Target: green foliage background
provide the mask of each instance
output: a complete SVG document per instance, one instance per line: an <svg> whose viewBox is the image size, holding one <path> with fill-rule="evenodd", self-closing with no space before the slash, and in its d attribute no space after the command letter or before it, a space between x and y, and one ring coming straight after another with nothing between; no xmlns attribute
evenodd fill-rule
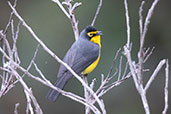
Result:
<svg viewBox="0 0 171 114"><path fill-rule="evenodd" d="M64 55L74 41L74 37L70 22L58 6L50 0L18 0L17 6L17 10L19 13L32 28L42 41L62 59ZM126 30L125 17L124 0L104 0L102 8L95 24L95 27L99 30L103 31L102 42L102 54L100 63L96 69L89 76L89 80L97 77L96 89L99 85L101 74L106 75L109 70L113 58L116 51L126 43ZM154 69L161 59L168 58L171 62L171 51L170 53L171 45L171 16L170 9L171 1L167 0L160 0L156 8L150 24L146 39L145 46L150 48L155 47L153 54L144 66L147 68L151 68L150 72L144 74L145 81L148 79ZM108 114L144 114L144 110L140 98L135 89L132 79L129 79L119 86L113 89L103 96L106 108ZM24 79L31 88L45 114L84 114L84 106L63 96L60 97L56 103L49 103L45 98L47 92L49 88L32 79L25 76ZM19 110L19 114L25 114L26 100L22 87L19 83L10 92L0 99L0 114L13 114L15 103L20 103ZM163 109L164 103L163 98L164 76L164 67L150 87L147 95L151 111L152 114L160 114ZM37 43L27 30L21 26L17 45L19 51L19 55L22 61L21 65L26 68L34 53ZM137 61L137 54L139 43L138 11L141 1L137 0L128 0L131 29L131 40L133 44L132 54L135 61ZM81 30L86 26L90 24L94 16L99 0L82 0L82 5L75 11L76 17L79 21L79 29ZM40 48L36 61L36 62L47 78L53 82L55 82L59 64L51 57ZM6 0L0 0L0 29L3 30L7 24L11 9L9 7ZM83 96L83 89L80 84L76 79L72 79L66 86L65 90L73 92ZM146 16L148 7L149 8L153 0L146 0L143 15ZM11 34L9 29L7 38L10 38ZM36 75L37 74L32 67L31 72ZM19 21L15 18L15 25ZM171 107L170 107L168 114L171 113ZM169 104L171 100L169 97ZM11 1L13 4L13 0L9 0ZM169 91L171 92L169 85ZM170 82L171 84L171 77Z"/></svg>

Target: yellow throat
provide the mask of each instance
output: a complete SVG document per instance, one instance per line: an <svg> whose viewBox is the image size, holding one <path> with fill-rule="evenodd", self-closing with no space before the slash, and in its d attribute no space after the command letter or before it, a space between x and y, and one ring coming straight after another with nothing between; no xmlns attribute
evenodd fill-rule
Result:
<svg viewBox="0 0 171 114"><path fill-rule="evenodd" d="M92 37L90 41L99 45L100 49L101 47L101 39L99 34L98 36L94 36L93 39Z"/></svg>

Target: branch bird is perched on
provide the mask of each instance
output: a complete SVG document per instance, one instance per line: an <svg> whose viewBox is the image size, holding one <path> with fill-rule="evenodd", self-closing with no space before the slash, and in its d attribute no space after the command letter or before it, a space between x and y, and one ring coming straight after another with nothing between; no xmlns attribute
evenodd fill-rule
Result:
<svg viewBox="0 0 171 114"><path fill-rule="evenodd" d="M86 76L88 73L92 72L97 65L99 61L100 57L101 41L101 36L99 35L102 35L101 31L97 31L94 27L89 25L81 32L79 39L74 42L71 47L66 54L63 60L66 63L78 74L84 73L82 74ZM69 79L71 79L73 76L71 72L61 64L59 70L58 74L58 78L55 84L55 86L61 89L63 89ZM55 102L58 97L60 93L57 91L53 89L51 89L48 93L47 98L49 101L54 102Z"/></svg>

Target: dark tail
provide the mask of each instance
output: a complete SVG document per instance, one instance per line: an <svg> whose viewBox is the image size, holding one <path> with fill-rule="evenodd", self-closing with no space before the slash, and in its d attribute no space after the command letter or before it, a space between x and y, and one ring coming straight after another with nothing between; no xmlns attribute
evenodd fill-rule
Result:
<svg viewBox="0 0 171 114"><path fill-rule="evenodd" d="M46 98L50 101L53 102L55 102L59 96L61 94L59 92L53 89L50 89L48 93ZM65 76L61 76L60 79L59 77L55 84L55 86L61 89L63 89L67 82L67 78L66 80Z"/></svg>

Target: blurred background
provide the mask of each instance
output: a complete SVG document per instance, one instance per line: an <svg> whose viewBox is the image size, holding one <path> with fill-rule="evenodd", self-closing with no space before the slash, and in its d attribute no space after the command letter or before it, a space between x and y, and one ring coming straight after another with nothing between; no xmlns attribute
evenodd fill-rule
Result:
<svg viewBox="0 0 171 114"><path fill-rule="evenodd" d="M66 52L74 41L74 36L70 22L58 6L50 0L18 0L16 9L26 22L46 45L58 56L62 59ZM98 79L94 88L97 89L100 83L101 74L107 75L111 65L114 55L118 49L126 43L126 30L125 17L124 0L104 0L100 13L95 23L95 27L103 32L102 41L102 53L100 62L98 66L88 77L90 81L94 78ZM145 68L149 68L151 70L143 75L146 81L161 59L167 58L171 61L171 19L171 0L160 0L154 12L145 41L145 47L155 48L150 58L145 65ZM144 111L140 97L136 90L131 77L119 86L114 88L102 97L104 101L106 108L108 114L144 114ZM44 113L45 114L84 114L84 106L66 97L60 96L56 103L49 103L45 98L49 88L34 80L25 76L24 79L28 86L32 88L34 94ZM19 82L16 86L0 99L0 114L10 114L14 113L15 104L20 103L19 109L19 114L24 114L26 109L26 99L22 87ZM164 84L165 76L163 67L159 74L147 92L147 96L150 107L151 114L161 114L164 106ZM27 30L22 26L20 26L19 38L17 44L20 58L22 62L21 65L26 68L28 65L34 53L37 43ZM137 54L139 46L139 35L138 16L138 12L141 1L139 0L128 0L131 30L132 54L134 60L137 61ZM76 17L79 21L79 30L81 31L85 26L90 25L94 16L99 0L83 0L81 5L75 12ZM37 64L47 78L53 82L55 82L59 64L51 57L40 48L36 61ZM7 3L7 0L0 0L0 30L4 30L9 18L11 10ZM79 95L83 96L83 89L80 83L76 79L72 79L65 88L66 91L70 91ZM143 16L146 16L148 7L149 8L154 0L146 0L144 7ZM169 91L171 96L171 79L170 77ZM38 76L32 67L30 71L34 74ZM15 25L18 23L18 19L14 16ZM11 35L9 29L7 38L9 39ZM168 114L171 114L171 106L169 109ZM171 100L169 97L169 104L171 104ZM116 68L119 62L118 61L115 68ZM9 0L11 1L13 4L13 0ZM124 56L121 53L120 56Z"/></svg>

